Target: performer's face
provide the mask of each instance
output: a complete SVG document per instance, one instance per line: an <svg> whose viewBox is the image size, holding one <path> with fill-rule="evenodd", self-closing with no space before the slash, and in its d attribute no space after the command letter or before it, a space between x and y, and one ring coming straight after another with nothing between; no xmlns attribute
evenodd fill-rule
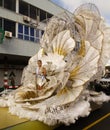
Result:
<svg viewBox="0 0 110 130"><path fill-rule="evenodd" d="M41 61L37 61L38 66L41 67L42 66L42 62Z"/></svg>

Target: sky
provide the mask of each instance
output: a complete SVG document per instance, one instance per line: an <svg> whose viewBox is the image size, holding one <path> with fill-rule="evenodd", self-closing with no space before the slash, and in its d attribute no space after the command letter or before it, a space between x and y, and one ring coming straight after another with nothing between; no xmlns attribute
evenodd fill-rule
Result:
<svg viewBox="0 0 110 130"><path fill-rule="evenodd" d="M81 4L88 3L94 3L98 8L102 17L104 17L104 18L108 25L110 25L110 1L108 0L50 0L53 2L57 4L65 9L66 9L73 13L77 7L78 8Z"/></svg>

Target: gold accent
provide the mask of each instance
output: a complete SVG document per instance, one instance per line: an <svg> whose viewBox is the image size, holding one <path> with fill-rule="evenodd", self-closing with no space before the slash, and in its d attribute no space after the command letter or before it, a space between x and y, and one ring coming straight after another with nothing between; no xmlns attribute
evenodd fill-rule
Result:
<svg viewBox="0 0 110 130"><path fill-rule="evenodd" d="M85 41L83 39L81 42L81 46L78 52L78 54L84 57L86 52L85 45Z"/></svg>
<svg viewBox="0 0 110 130"><path fill-rule="evenodd" d="M75 17L75 23L81 26L82 28L83 34L85 34L86 33L85 26L84 22L82 22L78 17ZM82 15L81 17L83 20L84 21L84 18Z"/></svg>
<svg viewBox="0 0 110 130"><path fill-rule="evenodd" d="M78 71L79 71L80 67L81 66L76 66L70 73L70 80L72 76L73 77L76 76Z"/></svg>
<svg viewBox="0 0 110 130"><path fill-rule="evenodd" d="M83 130L87 130L93 126L100 122L106 118L110 116L110 113L107 114L94 122L88 126L84 128L83 129Z"/></svg>
<svg viewBox="0 0 110 130"><path fill-rule="evenodd" d="M18 92L17 91L16 96L18 96L18 98L22 99L20 98L25 99L35 98L36 97L36 93L33 91L21 91L23 92Z"/></svg>
<svg viewBox="0 0 110 130"><path fill-rule="evenodd" d="M58 48L54 48L54 53L58 53Z"/></svg>
<svg viewBox="0 0 110 130"><path fill-rule="evenodd" d="M65 56L66 55L66 51L62 50L64 49L58 48L60 49L56 48L54 49L54 53L59 53L57 54Z"/></svg>
<svg viewBox="0 0 110 130"><path fill-rule="evenodd" d="M58 54L60 54L61 55L63 51L61 47L58 49Z"/></svg>
<svg viewBox="0 0 110 130"><path fill-rule="evenodd" d="M62 55L64 55L65 57L66 53L64 50L60 50L59 54Z"/></svg>
<svg viewBox="0 0 110 130"><path fill-rule="evenodd" d="M75 17L75 22L81 26L83 29L84 27L84 23L77 17ZM81 18L82 18L82 17L81 16Z"/></svg>
<svg viewBox="0 0 110 130"><path fill-rule="evenodd" d="M67 93L68 89L67 91L67 87L64 87L64 88L60 90L57 94L59 96L64 94Z"/></svg>
<svg viewBox="0 0 110 130"><path fill-rule="evenodd" d="M41 48L41 53L43 57L44 54L44 50L45 49Z"/></svg>
<svg viewBox="0 0 110 130"><path fill-rule="evenodd" d="M63 45L59 47L58 52L59 55L64 55L65 56L67 54L65 50L64 49L64 43Z"/></svg>

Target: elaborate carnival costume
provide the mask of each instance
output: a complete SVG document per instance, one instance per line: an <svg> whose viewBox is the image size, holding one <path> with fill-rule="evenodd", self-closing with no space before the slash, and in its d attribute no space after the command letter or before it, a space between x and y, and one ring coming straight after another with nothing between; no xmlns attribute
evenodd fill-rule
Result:
<svg viewBox="0 0 110 130"><path fill-rule="evenodd" d="M70 16L64 12L61 16L56 17L56 16L52 17L46 26L45 31L40 41L41 48L37 54L30 59L28 65L23 74L22 86L7 96L1 97L0 102L0 106L5 106L9 107L10 113L17 115L20 117L25 117L32 120L39 120L45 123L50 125L54 125L61 122L67 124L74 123L77 118L81 116L86 116L90 113L91 109L90 102L100 103L110 100L110 97L102 92L101 93L91 92L88 88L88 83L93 80L101 77L101 74L104 69L105 65L109 58L110 52L110 28L106 26L105 22L101 17L99 12L97 8L94 4L83 4L79 8L75 10L74 15ZM36 63L38 59L42 60L42 63L45 67L47 71L47 79L45 86L42 90L42 95L37 94L36 83L36 76L32 74L35 73Z"/></svg>

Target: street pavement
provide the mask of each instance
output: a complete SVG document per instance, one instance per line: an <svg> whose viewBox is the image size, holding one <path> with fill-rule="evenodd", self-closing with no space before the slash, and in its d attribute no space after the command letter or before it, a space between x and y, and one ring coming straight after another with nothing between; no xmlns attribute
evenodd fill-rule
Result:
<svg viewBox="0 0 110 130"><path fill-rule="evenodd" d="M107 103L104 103L101 107L92 112L91 113L88 117L84 117L77 120L75 124L72 124L68 126L62 125L61 125L54 130L110 130L110 102Z"/></svg>

